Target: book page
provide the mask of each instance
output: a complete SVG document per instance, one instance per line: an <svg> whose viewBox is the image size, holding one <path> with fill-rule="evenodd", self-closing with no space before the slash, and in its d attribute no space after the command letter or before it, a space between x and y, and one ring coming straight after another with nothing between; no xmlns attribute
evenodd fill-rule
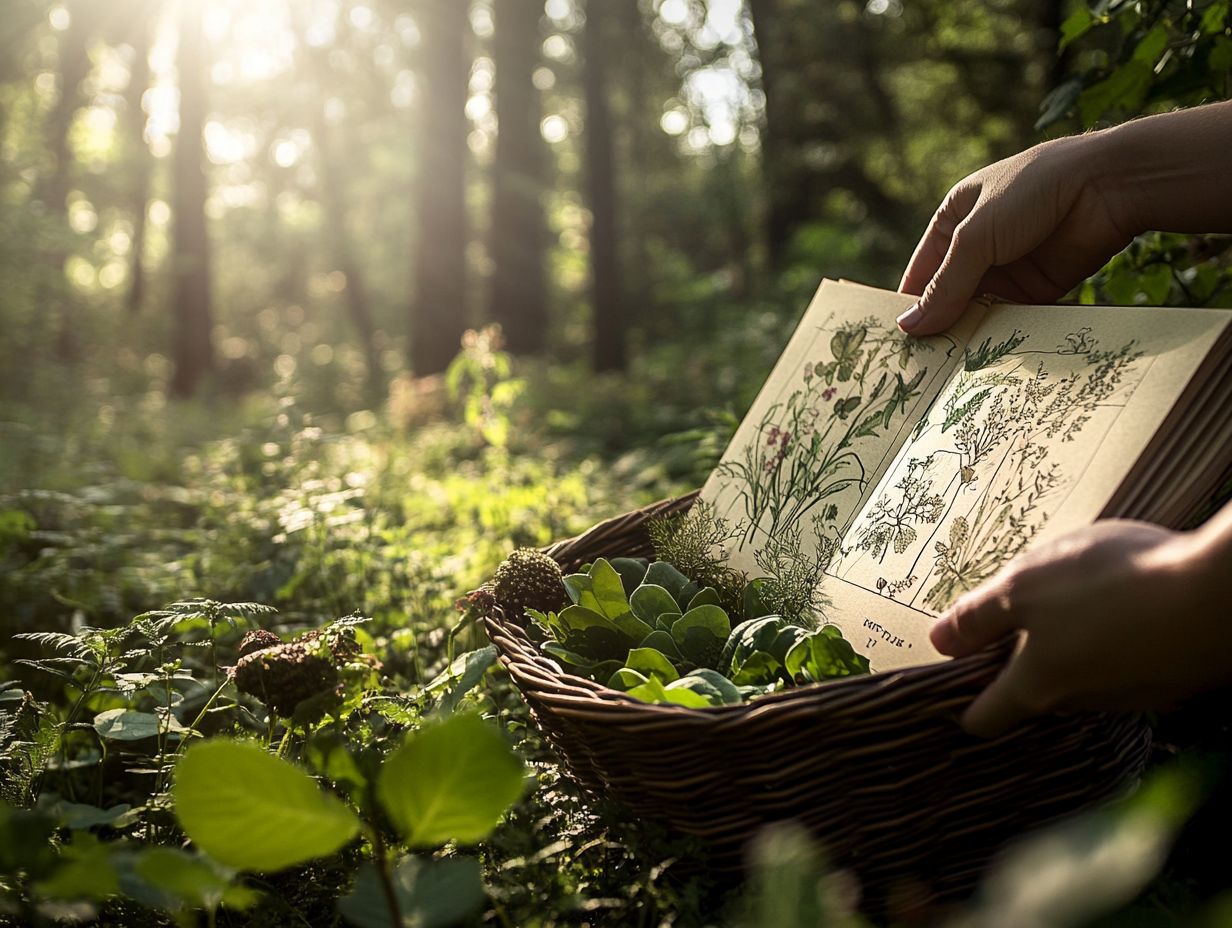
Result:
<svg viewBox="0 0 1232 928"><path fill-rule="evenodd" d="M999 304L991 307L965 348L961 364L900 448L878 487L861 508L831 562L826 585L836 623L878 671L940 659L926 639L934 617L963 593L980 585L1031 544L1091 523L1099 516L1161 425L1227 324L1230 314L1208 310L1090 307L1036 307Z"/></svg>
<svg viewBox="0 0 1232 928"><path fill-rule="evenodd" d="M802 552L823 554L827 562L825 615L879 671L940 660L926 638L934 618L959 595L988 579L1030 544L1097 519L1155 434L1225 327L1230 314L1212 310L1088 307L973 306L957 329L938 339L907 339L894 328L894 318L913 298L856 285L825 282L701 496L738 530L731 563L751 576L759 575L757 556L769 539L796 532Z"/></svg>
<svg viewBox="0 0 1232 928"><path fill-rule="evenodd" d="M767 539L793 536L806 556L837 551L846 532L914 426L936 398L962 357L963 337L976 326L982 306L952 332L924 339L907 338L894 322L914 298L854 284L824 281L701 495L739 533L730 553L732 566L754 576L760 575L756 558Z"/></svg>

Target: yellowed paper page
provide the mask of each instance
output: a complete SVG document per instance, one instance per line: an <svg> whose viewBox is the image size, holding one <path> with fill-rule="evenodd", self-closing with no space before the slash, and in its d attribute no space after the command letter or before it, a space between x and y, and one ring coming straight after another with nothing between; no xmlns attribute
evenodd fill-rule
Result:
<svg viewBox="0 0 1232 928"><path fill-rule="evenodd" d="M944 386L962 356L963 336L976 326L983 307L978 307L956 331L926 339L909 339L897 329L894 319L912 303L912 297L852 284L824 281L701 496L741 532L732 554L732 565L756 577L756 556L767 538L798 532L804 553L837 550L846 531L914 425Z"/></svg>
<svg viewBox="0 0 1232 928"><path fill-rule="evenodd" d="M879 671L939 659L926 638L933 618L961 594L980 585L1030 544L1094 522L1153 436L1229 320L1227 314L1202 310L1090 307L1034 307L998 305L991 308L972 337L963 362L926 417L921 420L849 530L826 582L838 625Z"/></svg>
<svg viewBox="0 0 1232 928"><path fill-rule="evenodd" d="M830 560L824 590L831 603L826 614L878 671L941 659L926 640L933 618L958 596L980 584L1031 543L1094 521L1126 476L1229 321L1228 313L1206 310L1088 307L1033 307L998 304L955 339L946 361L932 369L938 381L924 379L902 422L862 439L857 451L868 483L852 483L827 498L820 527ZM750 513L748 488L735 479L759 464L763 481L792 457L775 450L802 376L805 361L829 363L835 354L833 333L850 331L851 322L907 305L911 298L828 285L823 288L703 494L726 518L744 527L737 566L755 576L758 544L784 526L765 503ZM810 456L815 468L834 458L835 408L830 406L813 429L824 438ZM809 484L796 473L788 488ZM759 516L752 528L743 520L751 514ZM777 511L796 512L779 502Z"/></svg>

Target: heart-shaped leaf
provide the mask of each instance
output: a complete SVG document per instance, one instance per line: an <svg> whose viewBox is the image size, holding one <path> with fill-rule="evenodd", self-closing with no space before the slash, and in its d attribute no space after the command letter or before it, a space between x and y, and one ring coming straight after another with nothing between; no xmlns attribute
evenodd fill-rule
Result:
<svg viewBox="0 0 1232 928"><path fill-rule="evenodd" d="M655 676L665 683L669 683L678 678L679 674L674 666L662 652L650 647L642 647L630 650L626 663L627 667L640 673L645 677Z"/></svg>
<svg viewBox="0 0 1232 928"><path fill-rule="evenodd" d="M340 800L322 791L306 772L253 744L215 738L190 748L176 766L173 790L175 813L186 834L204 851L223 864L240 869L271 871L332 854L352 839L359 829L359 820Z"/></svg>
<svg viewBox="0 0 1232 928"><path fill-rule="evenodd" d="M413 734L384 761L376 791L388 815L413 847L431 847L454 841L465 844L483 840L496 826L503 815L524 791L524 767L497 728L482 721L476 714L455 714L442 721L432 722Z"/></svg>
<svg viewBox="0 0 1232 928"><path fill-rule="evenodd" d="M676 600L667 589L656 584L642 584L634 592L629 601L633 612L636 616L644 621L653 625L660 616L669 613L681 613Z"/></svg>

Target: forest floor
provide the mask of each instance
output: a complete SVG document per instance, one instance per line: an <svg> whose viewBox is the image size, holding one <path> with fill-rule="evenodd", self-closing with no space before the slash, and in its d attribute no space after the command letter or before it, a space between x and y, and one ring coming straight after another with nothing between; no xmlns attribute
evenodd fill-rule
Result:
<svg viewBox="0 0 1232 928"><path fill-rule="evenodd" d="M699 398L684 391L673 403L651 401L664 384L539 371L523 379L474 357L455 372L453 396L443 381L404 385L382 412L313 415L289 389L236 406L170 405L156 393L9 414L0 428L0 606L9 632L83 634L83 629L122 627L145 612L188 600L263 604L277 612L208 632L225 665L243 631L259 622L286 636L351 615L364 617L359 640L382 663L382 689L417 719L440 697L430 686L455 656L487 644L473 627L452 638L457 599L483 582L511 549L567 537L606 517L696 487L716 460L735 422L732 414L698 414ZM494 672L464 698L498 720L530 764L538 783L480 850L489 901L485 922L509 925L692 925L745 919L740 899L685 864L698 850L656 833L652 823L630 827L577 794L533 731L523 705L506 677ZM147 842L166 823L165 797L132 770L165 759L137 741L115 747L127 766L115 771L83 742L68 742L83 765L47 772L45 791L89 795L100 809L124 803L139 811L110 837ZM1203 814L1190 819L1166 872L1133 907L1135 925L1172 924L1182 915L1214 912L1205 903L1227 880L1198 850L1226 817L1226 786L1220 786ZM354 871L353 851L249 884L263 893L255 911L262 924L331 924ZM1174 754L1203 759L1203 770L1215 769L1229 755L1226 712L1200 706L1161 720L1156 762L1166 767ZM79 691L59 678L10 661L48 656L35 642L4 643L5 676L61 714ZM114 901L100 906L104 924L164 923L167 917ZM184 648L177 667L187 680L210 673L201 648ZM748 924L784 924L784 909L760 905ZM91 700L90 712L128 704L113 689ZM372 731L357 721L346 730L357 753ZM311 730L292 737L290 755L310 753ZM222 910L219 924L246 924L253 914ZM227 724L244 729L243 708L235 697ZM1109 909L1138 894L1140 883L1112 896ZM1163 856L1181 824L1177 821L1158 839Z"/></svg>

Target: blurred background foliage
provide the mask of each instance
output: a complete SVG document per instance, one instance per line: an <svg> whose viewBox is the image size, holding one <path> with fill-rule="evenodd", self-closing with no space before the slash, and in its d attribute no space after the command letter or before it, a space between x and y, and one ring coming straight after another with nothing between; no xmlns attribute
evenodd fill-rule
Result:
<svg viewBox="0 0 1232 928"><path fill-rule="evenodd" d="M455 598L483 581L512 546L544 544L644 502L697 487L714 464L823 275L893 287L934 206L961 176L1044 138L1228 96L1232 51L1228 0L994 0L108 0L4 0L0 31L0 678L30 692L52 719L82 695L79 686L14 663L39 651L11 633L121 626L142 612L194 596L277 607L277 628L294 632L359 612L393 691L415 693L449 663ZM636 837L587 811L558 774L506 682L483 697L534 760L541 784L484 851L485 880L514 924L695 924L714 918L713 888L671 867L686 852ZM1226 876L1202 851L1227 822L1226 778L1211 775L1197 816L1188 780L1169 774L1153 830L1102 819L1050 838L1056 861L1106 846L1107 891L1093 908L1063 904L1075 881L1034 882L1038 860L1024 854L985 895L1032 925L1079 924L1110 910L1139 924L1227 924ZM1232 306L1232 262L1226 237L1145 235L1071 296L1083 302ZM752 925L837 923L851 888L808 882L818 854L799 834L768 837L745 917ZM1206 771L1227 758L1227 711L1214 704L1158 719L1160 761L1181 752ZM330 863L275 887L284 900L261 917L303 924L347 881ZM58 785L93 776L93 744L67 737ZM187 651L189 672L208 670Z"/></svg>

